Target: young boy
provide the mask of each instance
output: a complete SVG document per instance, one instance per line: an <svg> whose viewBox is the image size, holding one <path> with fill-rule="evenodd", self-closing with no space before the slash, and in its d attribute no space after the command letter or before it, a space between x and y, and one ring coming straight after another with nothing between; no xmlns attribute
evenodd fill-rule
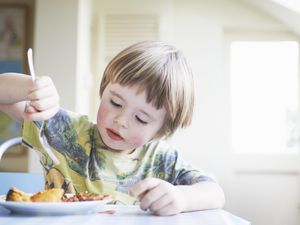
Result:
<svg viewBox="0 0 300 225"><path fill-rule="evenodd" d="M40 161L45 171L46 188L60 187L71 193L87 191L97 193L109 193L118 202L129 204L139 203L142 209L149 210L158 215L174 215L182 212L223 207L224 201L223 191L214 180L184 162L175 149L159 138L169 137L178 129L189 125L192 117L194 101L193 82L192 74L182 53L172 46L162 42L148 41L135 44L120 52L108 65L104 73L100 87L101 102L98 111L97 124L92 123L86 116L79 115L59 108L59 99L56 89L49 77L42 77L32 83L29 76L18 74L1 74L0 79L0 109L8 114L13 118L23 123L23 143L41 153ZM60 161L59 165L54 164L43 148L38 135L42 128L54 153ZM26 101L31 103L24 112Z"/></svg>

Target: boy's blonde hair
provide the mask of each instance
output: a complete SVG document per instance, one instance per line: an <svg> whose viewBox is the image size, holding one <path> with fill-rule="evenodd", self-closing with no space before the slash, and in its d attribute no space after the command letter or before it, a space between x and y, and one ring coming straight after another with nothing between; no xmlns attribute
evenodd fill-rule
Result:
<svg viewBox="0 0 300 225"><path fill-rule="evenodd" d="M166 115L165 122L156 137L167 137L173 134L178 127L183 128L187 126L191 123L194 106L194 86L192 73L182 52L178 50L174 47L165 43L157 41L140 42L129 47L117 54L108 64L104 72L100 87L100 96L102 96L104 90L109 83L118 83L123 86L133 86L138 85L138 92L146 91L147 102L152 104L158 109L164 107L166 111Z"/></svg>

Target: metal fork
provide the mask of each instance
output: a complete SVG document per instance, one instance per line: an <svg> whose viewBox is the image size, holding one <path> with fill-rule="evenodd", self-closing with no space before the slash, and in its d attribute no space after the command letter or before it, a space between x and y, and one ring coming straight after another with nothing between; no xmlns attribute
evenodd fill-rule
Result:
<svg viewBox="0 0 300 225"><path fill-rule="evenodd" d="M39 131L39 138L41 143L43 147L55 164L59 164L60 162L51 149L50 145L49 145L46 137L44 133L44 120L42 124L42 125ZM35 72L33 62L33 57L32 50L33 49L29 48L27 54L28 61L30 73L31 74L32 82L36 81L35 80ZM25 110L30 103L28 101L26 104Z"/></svg>

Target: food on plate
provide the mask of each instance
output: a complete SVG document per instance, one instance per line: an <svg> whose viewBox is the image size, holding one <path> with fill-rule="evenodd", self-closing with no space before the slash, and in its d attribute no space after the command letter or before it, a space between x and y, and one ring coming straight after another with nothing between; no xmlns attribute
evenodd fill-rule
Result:
<svg viewBox="0 0 300 225"><path fill-rule="evenodd" d="M28 202L32 201L30 199L30 195L16 188L11 188L8 192L6 196L6 201L11 201L24 202Z"/></svg>
<svg viewBox="0 0 300 225"><path fill-rule="evenodd" d="M64 190L59 188L54 188L41 191L33 194L29 194L22 191L16 188L11 188L8 192L6 196L6 201L25 202L78 202L83 201L110 200L112 196L105 194L96 194L87 192L75 194L74 195L70 194L68 194L64 195Z"/></svg>
<svg viewBox="0 0 300 225"><path fill-rule="evenodd" d="M6 196L6 201L26 202L61 202L63 197L64 191L63 189L55 188L46 190L36 193L32 195L26 193L16 188L11 188L8 192Z"/></svg>
<svg viewBox="0 0 300 225"><path fill-rule="evenodd" d="M79 193L74 195L70 197L64 197L63 200L65 202L70 202L87 201L104 200L110 199L110 195L104 194L105 195L100 195L92 193L84 192L86 193Z"/></svg>
<svg viewBox="0 0 300 225"><path fill-rule="evenodd" d="M32 202L60 202L62 201L63 193L64 195L64 190L59 188L52 188L54 189L49 189L42 191L39 192L31 196L30 198Z"/></svg>

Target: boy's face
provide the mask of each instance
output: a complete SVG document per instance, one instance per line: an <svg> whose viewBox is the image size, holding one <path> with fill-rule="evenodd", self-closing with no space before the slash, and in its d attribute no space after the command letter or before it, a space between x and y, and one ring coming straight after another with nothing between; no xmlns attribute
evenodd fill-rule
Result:
<svg viewBox="0 0 300 225"><path fill-rule="evenodd" d="M129 153L136 148L150 141L157 133L163 124L166 112L164 108L157 110L156 107L151 104L146 102L146 93L144 92L137 94L137 89L134 85L133 87L122 86L117 83L109 83L102 94L102 99L98 110L97 121L97 125L102 139L107 146L115 150L121 151L125 153Z"/></svg>

